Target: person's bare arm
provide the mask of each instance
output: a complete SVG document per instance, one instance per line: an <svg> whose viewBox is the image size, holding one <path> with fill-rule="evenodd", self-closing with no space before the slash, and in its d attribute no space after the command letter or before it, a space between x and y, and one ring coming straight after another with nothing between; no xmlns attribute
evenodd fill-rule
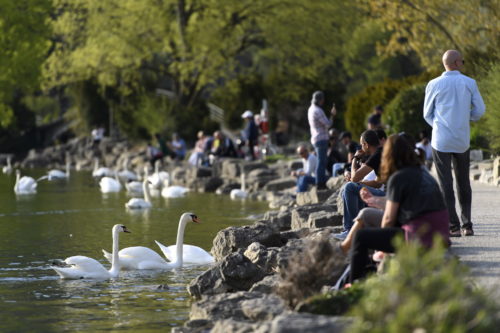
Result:
<svg viewBox="0 0 500 333"><path fill-rule="evenodd" d="M357 169L355 169L356 158L354 158L351 167L351 181L354 182L359 182L368 174L373 170L372 168L365 164L364 164L360 167Z"/></svg>
<svg viewBox="0 0 500 333"><path fill-rule="evenodd" d="M393 227L396 223L397 219L397 215L400 203L395 202L388 200L387 199L381 226L383 228Z"/></svg>
<svg viewBox="0 0 500 333"><path fill-rule="evenodd" d="M367 188L363 187L360 191L360 196L363 201L370 207L378 208L383 210L384 208L385 210L386 200L387 200L386 196L376 196L371 193Z"/></svg>

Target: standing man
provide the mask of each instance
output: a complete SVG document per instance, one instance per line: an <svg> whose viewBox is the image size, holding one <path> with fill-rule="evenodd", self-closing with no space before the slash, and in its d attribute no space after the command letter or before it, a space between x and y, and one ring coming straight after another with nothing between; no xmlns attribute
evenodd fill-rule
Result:
<svg viewBox="0 0 500 333"><path fill-rule="evenodd" d="M243 133L243 138L248 149L248 157L252 160L256 160L255 149L256 144L257 146L259 133L257 125L254 120L254 116L252 111L248 110L242 114L242 118L246 121L246 124Z"/></svg>
<svg viewBox="0 0 500 333"><path fill-rule="evenodd" d="M464 61L459 51L449 50L444 53L442 60L446 71L441 76L430 81L426 88L424 107L424 117L427 123L433 127L431 141L433 158L437 172L441 190L444 196L450 218L450 237L470 236L474 235L471 220L471 203L472 199L469 172L470 121L478 121L485 111L485 106L475 81L460 72L464 65ZM457 191L461 212L462 228L455 207L455 200L451 167L452 163L457 185Z"/></svg>
<svg viewBox="0 0 500 333"><path fill-rule="evenodd" d="M326 189L326 182L327 180L326 175L327 153L329 136L328 133L328 128L332 125L332 121L327 118L322 108L324 101L324 95L322 91L317 91L313 93L311 104L308 110L308 121L310 126L311 138L311 142L315 149L318 161L316 168L316 185L318 190L322 189ZM335 117L336 111L335 106L333 106L331 110L331 117Z"/></svg>

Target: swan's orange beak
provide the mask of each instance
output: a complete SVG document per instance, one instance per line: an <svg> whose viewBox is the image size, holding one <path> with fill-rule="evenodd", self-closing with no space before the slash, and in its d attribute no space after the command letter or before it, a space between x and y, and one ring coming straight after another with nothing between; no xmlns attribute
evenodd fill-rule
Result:
<svg viewBox="0 0 500 333"><path fill-rule="evenodd" d="M126 226L123 226L122 230L123 228L123 232L127 233L131 233L127 228Z"/></svg>
<svg viewBox="0 0 500 333"><path fill-rule="evenodd" d="M196 215L192 215L192 221L196 223L201 223L201 221Z"/></svg>

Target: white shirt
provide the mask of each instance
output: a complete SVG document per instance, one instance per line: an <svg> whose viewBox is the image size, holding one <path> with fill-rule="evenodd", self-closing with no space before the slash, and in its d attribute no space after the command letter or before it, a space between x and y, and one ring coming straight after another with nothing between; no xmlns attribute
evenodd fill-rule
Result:
<svg viewBox="0 0 500 333"><path fill-rule="evenodd" d="M307 159L303 158L302 160L303 164L303 170L306 175L310 176L315 177L315 172L317 164L317 159L316 155L310 153Z"/></svg>
<svg viewBox="0 0 500 333"><path fill-rule="evenodd" d="M308 120L310 128L311 138L311 142L313 145L320 141L329 140L328 129L332 124L332 123L326 116L322 108L312 103L308 110Z"/></svg>
<svg viewBox="0 0 500 333"><path fill-rule="evenodd" d="M470 121L478 121L485 111L485 106L475 81L457 71L446 71L441 76L430 81L426 88L424 106L424 119L433 127L431 144L434 149L441 152L446 152L463 153L470 147Z"/></svg>
<svg viewBox="0 0 500 333"><path fill-rule="evenodd" d="M416 142L416 148L421 148L425 153L425 159L428 160L432 160L432 147L430 143L429 143L426 145L425 146L422 142L418 142L417 144Z"/></svg>

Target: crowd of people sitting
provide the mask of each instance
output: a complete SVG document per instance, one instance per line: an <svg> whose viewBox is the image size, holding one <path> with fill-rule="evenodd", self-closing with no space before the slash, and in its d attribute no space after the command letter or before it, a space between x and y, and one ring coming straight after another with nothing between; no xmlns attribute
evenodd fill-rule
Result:
<svg viewBox="0 0 500 333"><path fill-rule="evenodd" d="M258 144L261 137L267 135L269 129L267 119L259 114L254 115L252 111L248 110L243 113L241 117L245 122L245 126L239 139L235 142L221 130L214 131L213 135L209 135L202 131L198 132L194 148L188 158L189 165L197 166L210 166L219 158L229 157L234 158L244 158L248 160L256 160L259 156ZM186 142L180 137L178 133L173 133L171 140L166 140L159 134L155 134L155 139L156 143L148 142L147 150L150 161L152 165L158 160L168 157L176 161L181 161L185 159L187 155L187 151Z"/></svg>

